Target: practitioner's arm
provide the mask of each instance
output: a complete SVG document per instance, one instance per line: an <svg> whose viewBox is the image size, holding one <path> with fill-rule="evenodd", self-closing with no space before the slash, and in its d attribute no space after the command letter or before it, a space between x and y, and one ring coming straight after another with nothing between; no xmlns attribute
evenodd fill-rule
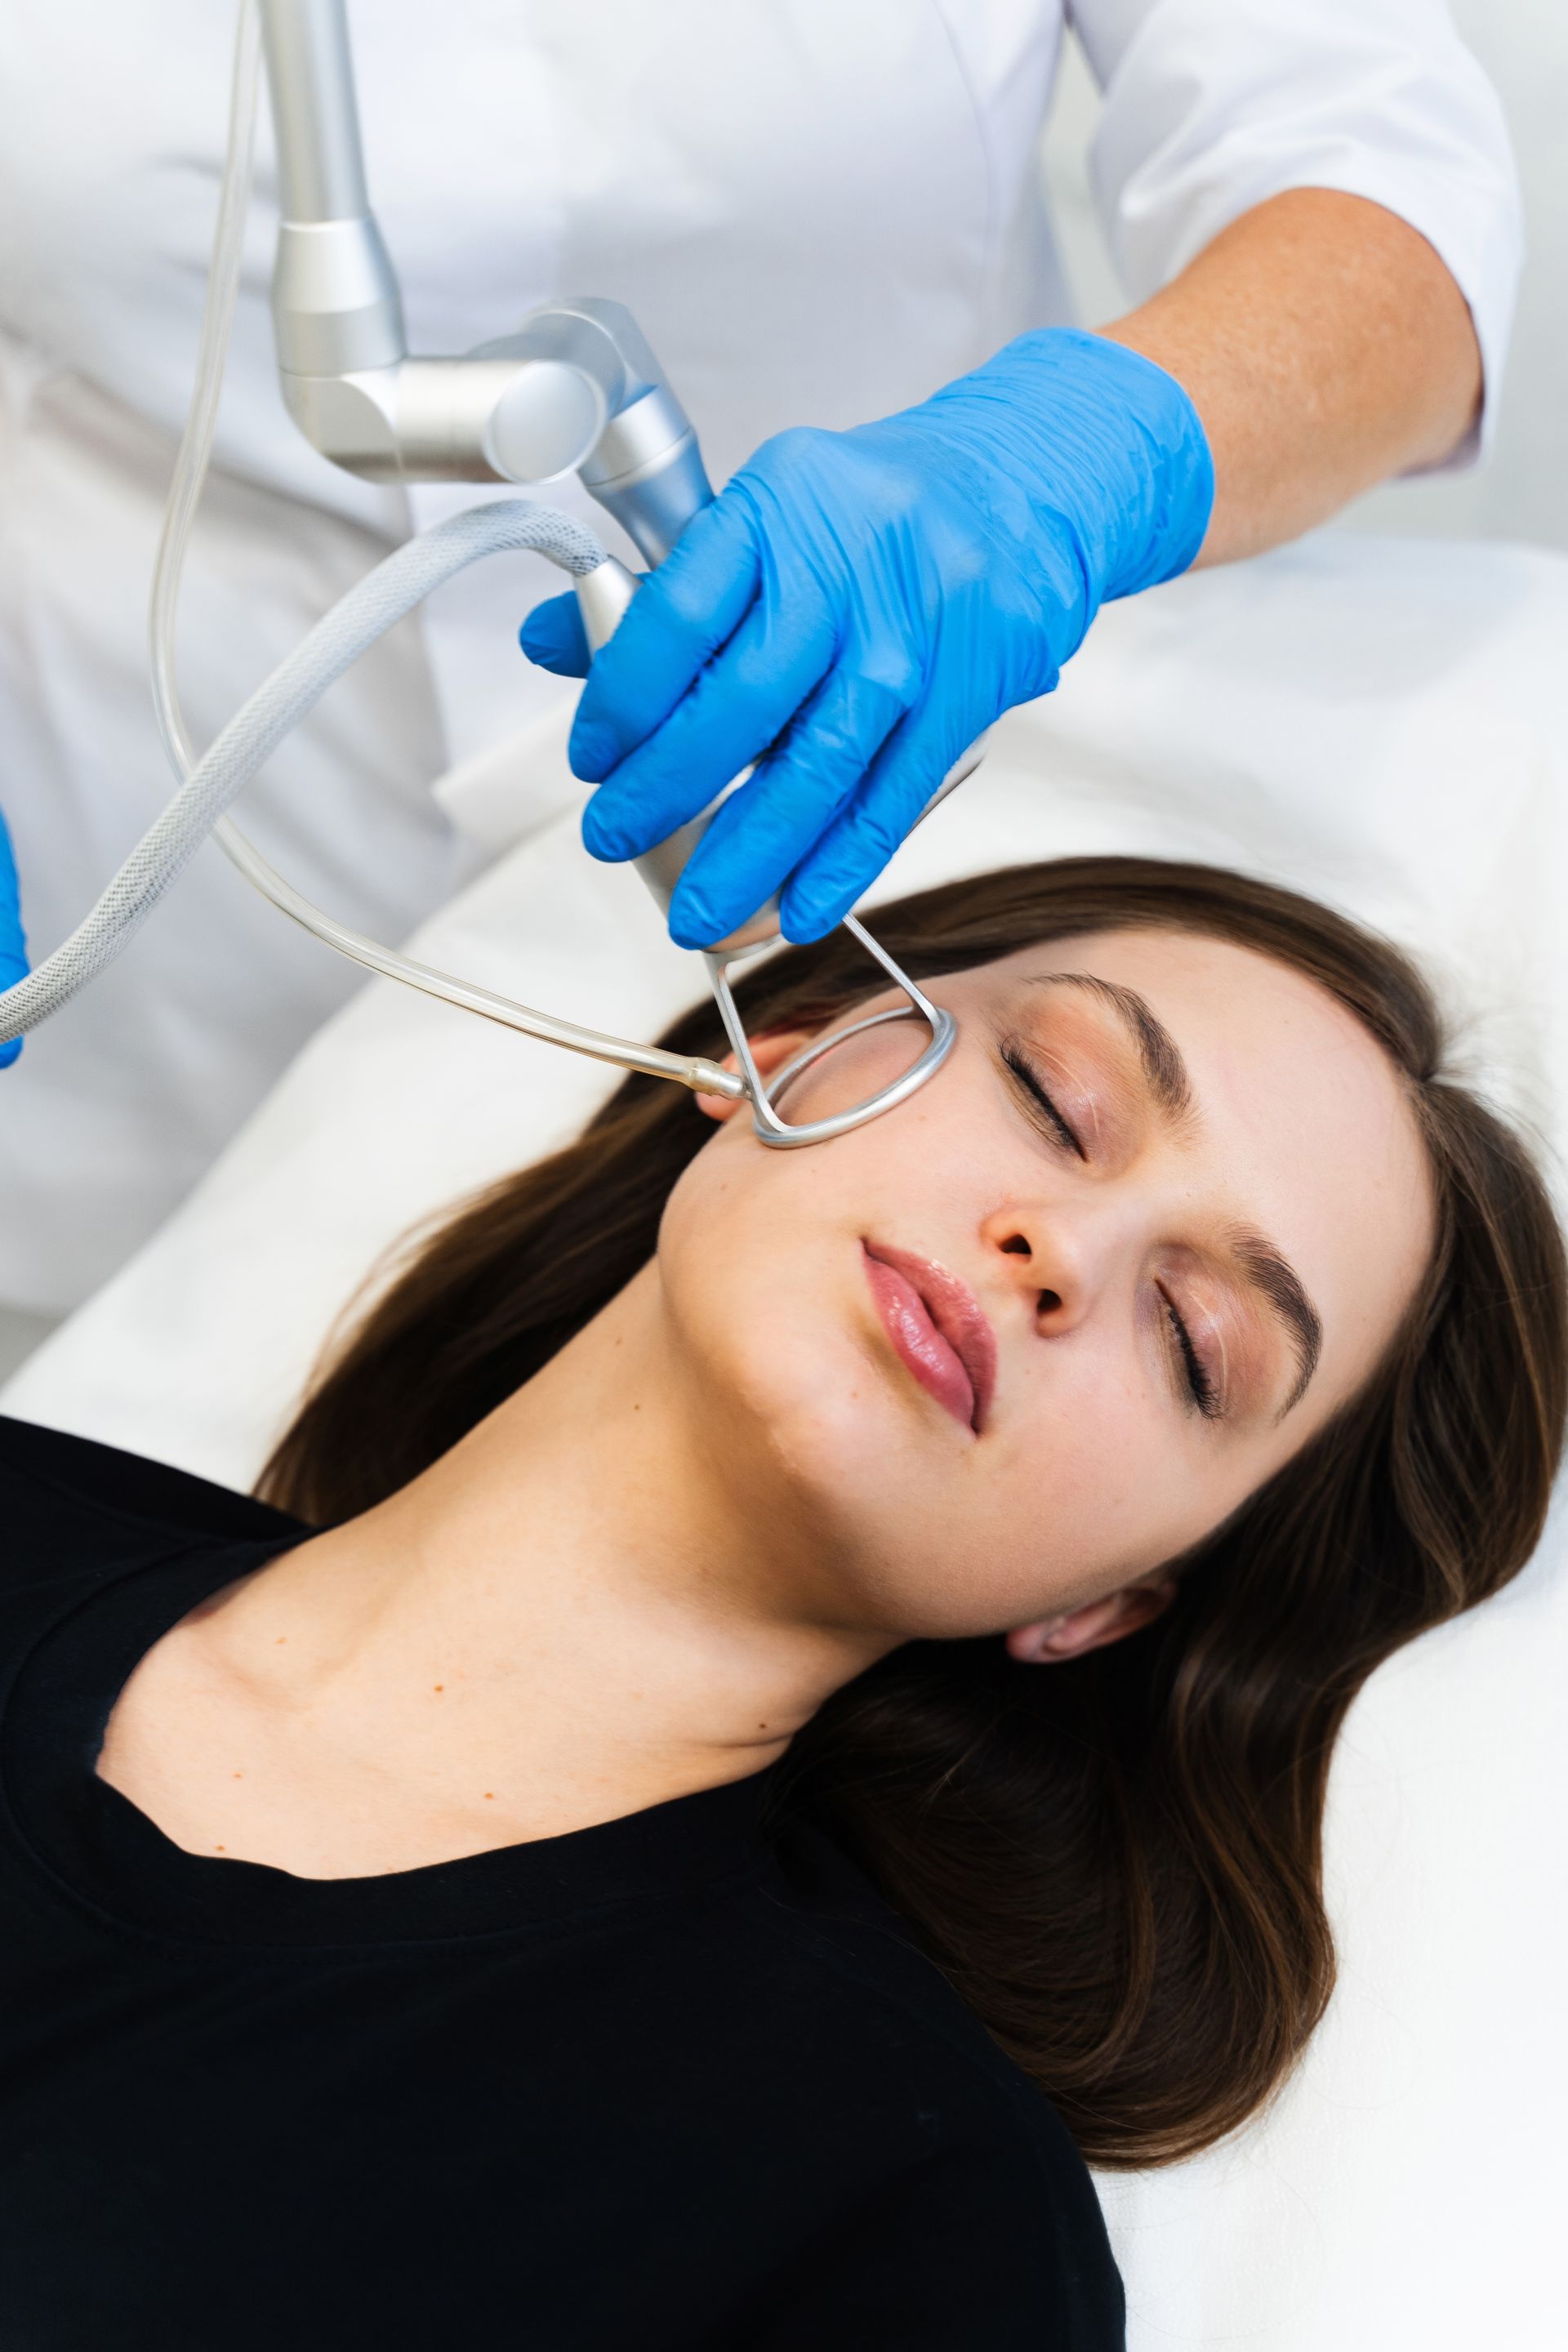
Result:
<svg viewBox="0 0 1568 2352"><path fill-rule="evenodd" d="M1215 464L1215 503L1198 563L1228 562L1292 538L1382 479L1449 457L1476 420L1481 394L1481 360L1468 309L1450 272L1425 236L1377 203L1330 190L1300 189L1278 195L1240 216L1152 299L1100 331L1163 366L1185 389L1202 421Z"/></svg>

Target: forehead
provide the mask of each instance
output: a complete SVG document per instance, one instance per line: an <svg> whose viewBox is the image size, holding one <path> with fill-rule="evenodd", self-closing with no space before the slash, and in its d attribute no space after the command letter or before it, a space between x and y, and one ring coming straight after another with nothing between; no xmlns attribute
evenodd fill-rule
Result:
<svg viewBox="0 0 1568 2352"><path fill-rule="evenodd" d="M1370 1370L1418 1282L1431 1246L1433 1222L1426 1157L1401 1076L1357 1017L1307 976L1253 950L1180 931L1089 931L1020 951L960 977L978 1013L1049 1039L1134 1088L1144 1085L1138 1049L1104 994L1061 982L1077 972L1135 992L1171 1035L1190 1076L1194 1111L1164 1145L1193 1196L1263 1230L1289 1259L1317 1305L1325 1326L1321 1394L1332 1404Z"/></svg>

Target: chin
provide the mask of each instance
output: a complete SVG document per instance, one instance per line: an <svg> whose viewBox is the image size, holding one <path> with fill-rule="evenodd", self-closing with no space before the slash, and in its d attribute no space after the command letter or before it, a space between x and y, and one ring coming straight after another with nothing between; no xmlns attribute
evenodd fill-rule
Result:
<svg viewBox="0 0 1568 2352"><path fill-rule="evenodd" d="M838 1286L803 1276L799 1280L767 1279L685 1303L679 1323L727 1444L757 1465L771 1464L775 1478L763 1478L763 1488L781 1480L837 1538L852 1540L856 1520L898 1505L904 1514L920 1438L889 1391L889 1379L867 1339L856 1330Z"/></svg>
<svg viewBox="0 0 1568 2352"><path fill-rule="evenodd" d="M796 1483L808 1488L863 1495L879 1483L879 1470L909 1452L909 1426L888 1395L886 1375L851 1332L824 1333L819 1317L806 1320L798 1301L771 1318L764 1332L748 1329L727 1349L727 1378L733 1392Z"/></svg>

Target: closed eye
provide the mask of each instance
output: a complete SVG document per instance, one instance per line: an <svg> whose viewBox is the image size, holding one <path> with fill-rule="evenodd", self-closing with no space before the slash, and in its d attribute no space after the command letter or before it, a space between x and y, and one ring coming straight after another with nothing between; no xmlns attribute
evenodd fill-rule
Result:
<svg viewBox="0 0 1568 2352"><path fill-rule="evenodd" d="M1163 1288L1157 1286L1177 1379L1190 1398L1193 1408L1207 1421L1223 1419L1225 1409L1219 1385L1206 1366L1175 1303ZM1081 1160L1089 1160L1081 1141L1020 1047L1010 1040L1000 1047L1001 1059L1033 1123L1057 1146L1069 1150Z"/></svg>
<svg viewBox="0 0 1568 2352"><path fill-rule="evenodd" d="M1222 1417L1223 1408L1216 1385L1198 1353L1186 1325L1170 1297L1162 1288L1159 1294L1173 1337L1185 1383L1196 1409L1205 1419L1215 1420Z"/></svg>
<svg viewBox="0 0 1568 2352"><path fill-rule="evenodd" d="M1001 1057L1036 1124L1044 1129L1054 1142L1072 1151L1079 1160L1088 1160L1080 1139L1062 1114L1021 1050L1010 1042L1001 1046Z"/></svg>

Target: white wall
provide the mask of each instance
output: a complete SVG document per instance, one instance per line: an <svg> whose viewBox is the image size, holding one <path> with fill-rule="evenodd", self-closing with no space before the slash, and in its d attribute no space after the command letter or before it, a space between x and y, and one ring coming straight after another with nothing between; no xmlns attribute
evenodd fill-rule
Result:
<svg viewBox="0 0 1568 2352"><path fill-rule="evenodd" d="M1521 540L1568 550L1568 0L1450 0L1451 14L1500 93L1512 129L1524 184L1530 245L1497 446L1489 466L1470 474L1390 485L1358 502L1343 520L1354 527L1386 531ZM1101 322L1127 308L1092 213L1084 163L1100 101L1079 52L1069 43L1047 142L1046 163L1066 269L1086 324Z"/></svg>

